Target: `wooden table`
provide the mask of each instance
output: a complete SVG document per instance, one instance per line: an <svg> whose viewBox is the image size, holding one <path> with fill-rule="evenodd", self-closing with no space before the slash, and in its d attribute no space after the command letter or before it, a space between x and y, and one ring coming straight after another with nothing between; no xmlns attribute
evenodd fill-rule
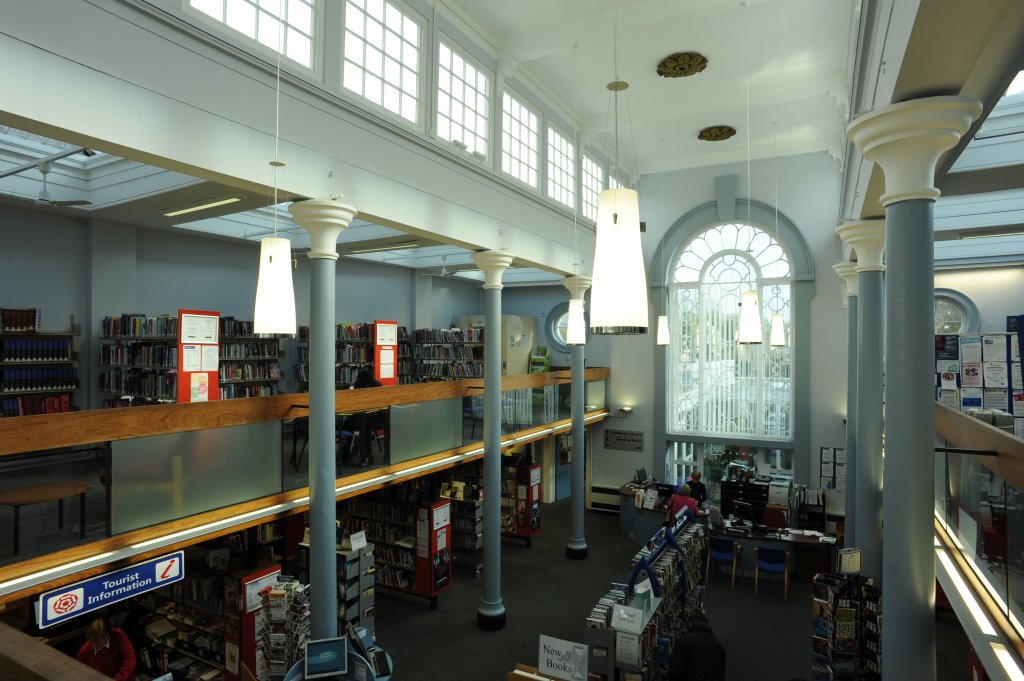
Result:
<svg viewBox="0 0 1024 681"><path fill-rule="evenodd" d="M54 500L58 501L59 517L59 529L63 529L63 517L64 499L76 496L80 497L80 539L85 537L85 494L91 485L81 482L67 481L32 485L16 489L0 492L0 505L7 505L12 507L14 512L13 533L13 546L15 556L20 552L20 508L27 505L46 502Z"/></svg>

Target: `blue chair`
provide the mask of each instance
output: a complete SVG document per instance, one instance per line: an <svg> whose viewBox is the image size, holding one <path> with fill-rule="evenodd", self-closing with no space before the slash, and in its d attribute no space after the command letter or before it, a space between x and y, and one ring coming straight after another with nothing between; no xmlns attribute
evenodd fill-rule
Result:
<svg viewBox="0 0 1024 681"><path fill-rule="evenodd" d="M790 552L779 549L772 549L761 547L754 547L755 575L755 598L758 594L759 571L784 575L784 599L788 601L789 575L789 566L791 558Z"/></svg>
<svg viewBox="0 0 1024 681"><path fill-rule="evenodd" d="M734 540L722 537L709 537L708 549L706 567L705 583L709 582L710 566L712 561L718 561L727 563L731 561L732 565L732 580L731 585L734 589L736 578L736 572L737 564L742 553L742 545Z"/></svg>

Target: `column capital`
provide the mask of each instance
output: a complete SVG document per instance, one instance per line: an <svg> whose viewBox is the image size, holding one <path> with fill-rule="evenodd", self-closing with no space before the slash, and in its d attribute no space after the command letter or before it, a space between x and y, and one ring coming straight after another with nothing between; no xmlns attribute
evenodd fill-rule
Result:
<svg viewBox="0 0 1024 681"><path fill-rule="evenodd" d="M856 261L841 261L833 265L833 270L843 282L844 286L844 297L857 297L859 292L858 286L857 267Z"/></svg>
<svg viewBox="0 0 1024 681"><path fill-rule="evenodd" d="M334 199L310 199L310 200L292 202L288 209L298 224L311 235L311 249L307 255L311 259L338 259L337 240L341 232L346 229L357 212L355 208Z"/></svg>
<svg viewBox="0 0 1024 681"><path fill-rule="evenodd" d="M884 271L885 219L854 220L837 227L836 232L846 246L850 247L856 255L854 263L856 267L856 272L873 271Z"/></svg>
<svg viewBox="0 0 1024 681"><path fill-rule="evenodd" d="M483 288L488 289L502 289L502 274L511 264L514 259L514 255L504 250L490 250L481 252L473 253L472 258L477 267L485 273L485 282Z"/></svg>
<svg viewBox="0 0 1024 681"><path fill-rule="evenodd" d="M847 127L847 136L867 158L881 166L886 179L886 193L881 196L882 206L913 199L936 199L941 193L934 185L935 169L940 155L954 146L982 111L982 104L974 98L959 96L938 96L905 101L856 116Z"/></svg>
<svg viewBox="0 0 1024 681"><path fill-rule="evenodd" d="M592 277L581 275L563 277L562 284L568 289L571 299L583 299L586 292L592 285Z"/></svg>

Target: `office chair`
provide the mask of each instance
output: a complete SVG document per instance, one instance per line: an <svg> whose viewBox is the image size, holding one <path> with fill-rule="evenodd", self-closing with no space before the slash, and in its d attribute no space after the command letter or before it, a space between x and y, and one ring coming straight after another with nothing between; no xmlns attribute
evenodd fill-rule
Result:
<svg viewBox="0 0 1024 681"><path fill-rule="evenodd" d="M766 507L762 515L760 523L772 529L779 529L787 527L788 523L785 512L781 509L772 507Z"/></svg>
<svg viewBox="0 0 1024 681"><path fill-rule="evenodd" d="M758 594L759 572L763 571L777 574L781 572L784 576L784 599L788 600L790 552L779 549L772 549L761 547L754 547L755 576L755 598Z"/></svg>
<svg viewBox="0 0 1024 681"><path fill-rule="evenodd" d="M722 537L709 537L708 542L708 551L706 565L705 585L709 580L711 561L732 562L732 580L731 585L734 589L736 578L736 572L737 564L742 553L742 545L734 540Z"/></svg>

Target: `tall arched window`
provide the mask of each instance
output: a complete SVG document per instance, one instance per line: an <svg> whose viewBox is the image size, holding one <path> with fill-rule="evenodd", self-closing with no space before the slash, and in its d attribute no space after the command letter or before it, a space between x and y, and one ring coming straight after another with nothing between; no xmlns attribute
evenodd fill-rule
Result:
<svg viewBox="0 0 1024 681"><path fill-rule="evenodd" d="M792 424L794 392L791 331L793 308L791 304L793 275L790 258L783 246L768 232L750 224L730 223L709 226L684 244L669 271L669 315L672 335L669 353L667 430L671 433L786 441L793 440ZM757 344L739 344L738 336L741 293L758 290L764 342ZM775 313L781 314L785 330L785 345L771 345L769 329Z"/></svg>

